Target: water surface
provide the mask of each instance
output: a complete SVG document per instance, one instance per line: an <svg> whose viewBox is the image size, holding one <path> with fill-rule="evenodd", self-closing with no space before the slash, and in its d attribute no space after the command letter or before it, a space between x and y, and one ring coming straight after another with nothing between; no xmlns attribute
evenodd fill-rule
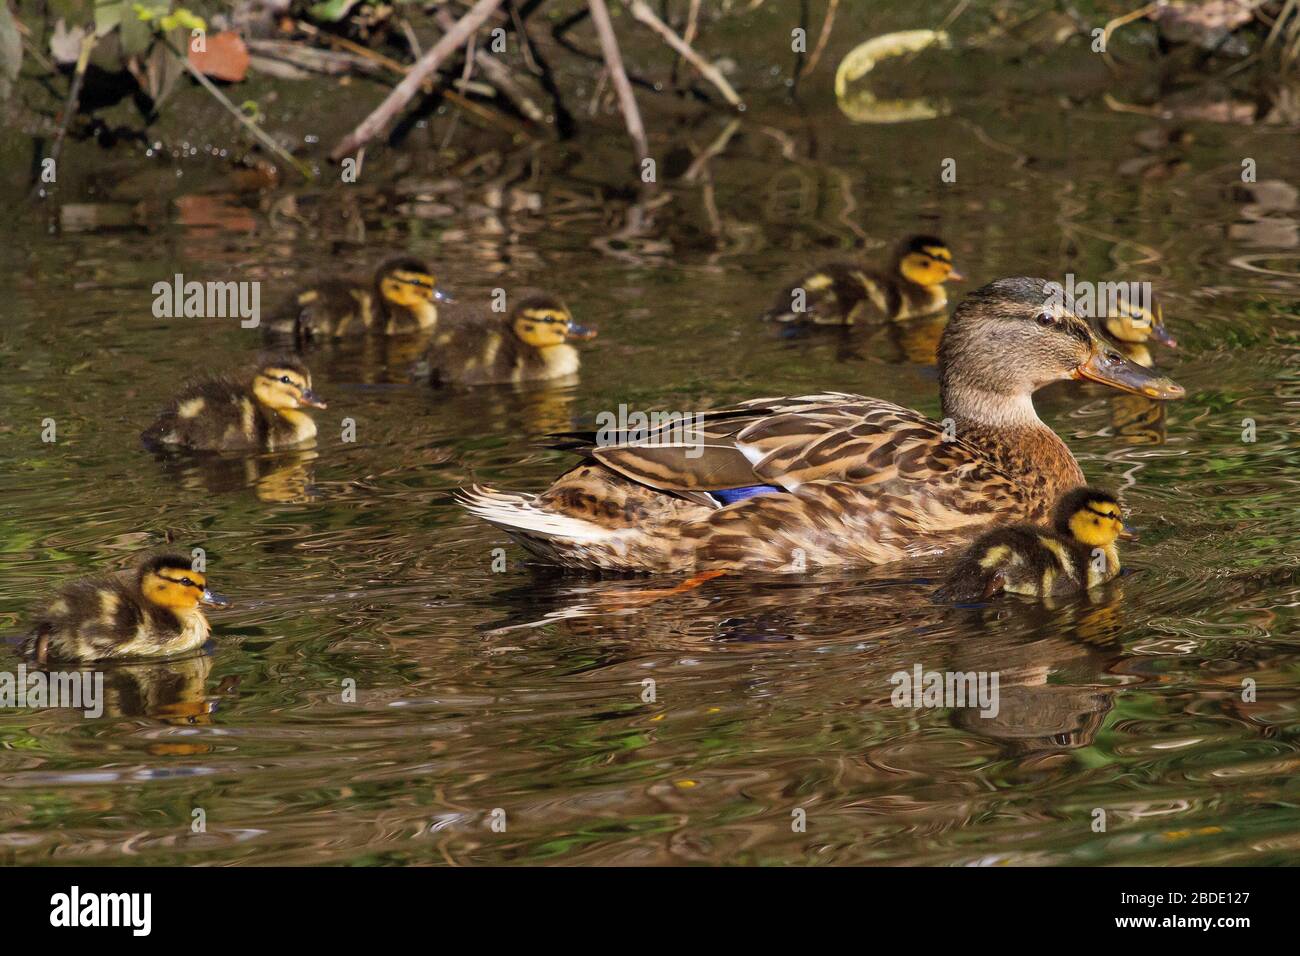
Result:
<svg viewBox="0 0 1300 956"><path fill-rule="evenodd" d="M1300 284L1295 127L1160 121L1107 107L1090 66L1072 81L1032 63L1018 70L978 63L970 72L929 68L956 106L948 117L902 126L851 125L832 105L828 71L788 104L779 63L703 176L679 178L691 155L727 135L728 118L710 114L655 126L666 183L641 235L625 229L636 190L616 121L571 143L501 150L461 175L431 147L447 133L443 116L372 184L242 193L226 188L201 158L159 161L177 194L106 186L93 202L151 202L141 224L48 231L43 216L20 214L0 252L0 409L0 631L17 634L56 581L125 562L166 538L207 549L211 581L238 603L214 616L215 639L204 654L181 662L109 669L110 713L96 721L65 711L0 710L0 861L24 863L283 864L683 863L1200 864L1292 862L1300 845L1300 641L1295 637ZM1120 490L1142 537L1123 552L1132 573L1090 600L951 610L927 599L941 562L808 579L723 580L647 607L627 600L645 582L545 573L500 533L458 511L449 495L471 480L536 491L569 462L536 446L539 434L586 425L618 404L689 411L763 394L848 389L936 413L935 323L784 340L754 320L792 270L834 255L878 256L900 236L919 229L944 235L973 286L1010 274L1153 282L1181 348L1156 359L1190 394L1162 411L1073 383L1040 392L1037 405L1096 482ZM494 287L548 286L599 330L577 384L440 393L407 383L402 350L324 349L307 356L329 405L315 450L207 466L155 460L136 439L155 411L188 377L239 365L259 344L232 319L154 319L150 287L171 276L260 279L268 302L318 275L363 269L396 249L428 257L459 297L485 297ZM889 675L919 663L928 670L998 670L1001 714L891 707ZM1240 182L1241 158L1256 160L1259 183ZM957 158L957 183L939 182L943 158ZM57 421L58 444L40 442L43 419ZM1152 150L1153 130L1188 133ZM356 421L356 442L342 441L342 419Z"/></svg>

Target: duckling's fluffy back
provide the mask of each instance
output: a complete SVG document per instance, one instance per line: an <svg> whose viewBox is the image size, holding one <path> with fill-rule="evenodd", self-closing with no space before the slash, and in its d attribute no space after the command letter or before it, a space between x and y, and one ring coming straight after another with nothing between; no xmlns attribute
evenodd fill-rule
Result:
<svg viewBox="0 0 1300 956"><path fill-rule="evenodd" d="M167 653L173 644L186 642L186 629L195 626L193 622L182 622L173 612L145 601L140 589L140 568L74 580L63 585L52 602L36 620L26 646L27 652L49 660L88 660ZM202 623L202 637L206 640L206 621L196 612L198 621Z"/></svg>
<svg viewBox="0 0 1300 956"><path fill-rule="evenodd" d="M248 383L229 375L189 384L161 411L156 421L140 435L147 447L178 446L196 450L211 450L260 447L265 441L267 425L251 396Z"/></svg>
<svg viewBox="0 0 1300 956"><path fill-rule="evenodd" d="M1018 524L997 528L983 535L964 553L935 597L943 602L964 602L986 600L1001 591L1042 596L1080 590L1086 586L1086 570L1092 549L1056 532L1026 524Z"/></svg>

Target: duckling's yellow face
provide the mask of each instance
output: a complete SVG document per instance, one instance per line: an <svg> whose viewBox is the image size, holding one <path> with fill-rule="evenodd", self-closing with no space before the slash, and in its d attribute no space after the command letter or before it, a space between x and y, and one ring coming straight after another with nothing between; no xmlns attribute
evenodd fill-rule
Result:
<svg viewBox="0 0 1300 956"><path fill-rule="evenodd" d="M922 286L936 286L961 277L954 272L952 252L944 245L926 245L920 250L907 253L900 261L899 270L907 280Z"/></svg>
<svg viewBox="0 0 1300 956"><path fill-rule="evenodd" d="M192 612L204 598L206 591L206 580L203 574L188 568L165 566L148 572L143 576L141 588L144 597L153 604L180 612Z"/></svg>
<svg viewBox="0 0 1300 956"><path fill-rule="evenodd" d="M402 269L396 269L382 276L379 283L380 294L389 302L398 306L413 309L426 305L435 299L436 287L436 278L432 273Z"/></svg>
<svg viewBox="0 0 1300 956"><path fill-rule="evenodd" d="M326 408L326 404L311 390L311 377L295 369L273 365L260 368L254 380L253 391L258 401L268 408L279 411L298 409L303 407Z"/></svg>
<svg viewBox="0 0 1300 956"><path fill-rule="evenodd" d="M568 310L561 306L539 306L522 308L516 313L512 325L515 335L524 343L534 348L543 349L563 344L572 336L571 328L575 328L572 317Z"/></svg>
<svg viewBox="0 0 1300 956"><path fill-rule="evenodd" d="M1123 519L1121 509L1114 501L1106 500L1090 499L1077 509L1071 517L1069 523L1071 533L1075 539L1088 546L1106 548L1114 544L1124 529Z"/></svg>
<svg viewBox="0 0 1300 956"><path fill-rule="evenodd" d="M1157 342L1168 347L1175 348L1177 344L1164 325L1162 307L1157 302L1152 309L1121 303L1118 313L1104 318L1103 325L1108 334L1118 341L1131 344L1143 344L1152 339Z"/></svg>
<svg viewBox="0 0 1300 956"><path fill-rule="evenodd" d="M1150 338L1158 321L1151 311L1137 306L1130 307L1124 304L1119 314L1108 316L1104 321L1104 327L1111 336L1122 342L1137 344L1144 343Z"/></svg>

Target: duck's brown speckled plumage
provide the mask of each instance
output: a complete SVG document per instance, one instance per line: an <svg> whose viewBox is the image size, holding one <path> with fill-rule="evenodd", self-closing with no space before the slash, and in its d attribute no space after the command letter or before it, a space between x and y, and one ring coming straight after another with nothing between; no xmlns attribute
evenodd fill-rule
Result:
<svg viewBox="0 0 1300 956"><path fill-rule="evenodd" d="M1030 394L1049 381L1076 376L1105 350L1085 323L1062 310L1038 322L1046 296L1044 280L1023 278L995 282L969 297L950 323L940 353L944 422L878 399L842 393L757 400L706 413L700 433L685 443L659 443L652 437L565 435L562 443L588 458L537 496L474 488L462 493L462 503L473 513L503 528L533 553L565 567L654 572L752 569L782 571L881 563L939 551L969 540L993 522L1042 519L1062 492L1082 482L1082 473L1065 444L1034 415ZM776 490L723 506L709 493L758 485ZM1105 360L1136 383L1146 374L1108 353ZM1182 391L1166 382L1169 398Z"/></svg>

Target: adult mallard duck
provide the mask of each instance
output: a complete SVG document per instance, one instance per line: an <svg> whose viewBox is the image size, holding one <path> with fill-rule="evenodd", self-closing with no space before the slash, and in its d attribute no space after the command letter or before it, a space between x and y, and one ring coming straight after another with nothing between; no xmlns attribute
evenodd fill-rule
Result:
<svg viewBox="0 0 1300 956"><path fill-rule="evenodd" d="M290 356L264 356L248 378L220 378L199 382L179 393L140 438L150 449L175 448L203 451L258 449L272 451L299 445L316 438L316 424L304 408L325 409L327 404L311 389L311 373L303 363Z"/></svg>
<svg viewBox="0 0 1300 956"><path fill-rule="evenodd" d="M783 289L764 317L778 322L823 325L852 325L862 314L872 312L891 320L902 320L941 312L948 306L944 282L959 281L963 278L953 267L952 254L945 241L933 236L917 235L908 238L898 245L887 268L880 270L857 263L829 263L803 276Z"/></svg>
<svg viewBox="0 0 1300 956"><path fill-rule="evenodd" d="M278 340L291 339L299 344L314 340L338 339L370 335L397 335L430 332L437 326L439 315L437 303L450 301L450 297L438 287L435 275L422 260L403 256L388 259L377 268L371 282L338 279L328 280L302 291L265 326L267 337Z"/></svg>
<svg viewBox="0 0 1300 956"><path fill-rule="evenodd" d="M193 567L190 559L181 554L169 553L150 557L131 570L76 580L64 585L33 626L25 650L42 664L52 661L88 661L121 658L139 658L172 655L196 649L208 640L210 628L200 604L223 605L229 602L208 589L205 575Z"/></svg>
<svg viewBox="0 0 1300 956"><path fill-rule="evenodd" d="M597 332L577 324L567 307L553 296L542 294L525 294L509 314L458 315L458 322L454 327L436 336L429 351L413 370L414 377L427 380L434 385L478 385L548 381L576 374L580 365L579 353L569 342L594 338Z"/></svg>
<svg viewBox="0 0 1300 956"><path fill-rule="evenodd" d="M1003 525L983 534L965 553L935 596L942 601L984 601L1002 592L1045 598L1066 595L1088 590L1114 578L1121 571L1117 542L1125 531L1121 506L1113 494L1087 485L1064 493L1055 507L1050 528L1026 524Z"/></svg>
<svg viewBox="0 0 1300 956"><path fill-rule="evenodd" d="M1161 400L1182 397L1183 388L1125 360L1102 342L1086 323L1050 299L1046 280L1022 277L994 281L963 301L945 330L939 356L943 422L879 399L840 393L755 400L704 414L698 429L671 422L650 434L570 434L561 438L586 459L538 496L475 487L460 492L465 508L506 531L531 552L566 567L636 572L759 570L789 572L824 567L876 564L939 551L967 542L992 523L1043 518L1063 491L1084 483L1083 474L1066 445L1035 413L1031 394L1054 380L1087 379Z"/></svg>

